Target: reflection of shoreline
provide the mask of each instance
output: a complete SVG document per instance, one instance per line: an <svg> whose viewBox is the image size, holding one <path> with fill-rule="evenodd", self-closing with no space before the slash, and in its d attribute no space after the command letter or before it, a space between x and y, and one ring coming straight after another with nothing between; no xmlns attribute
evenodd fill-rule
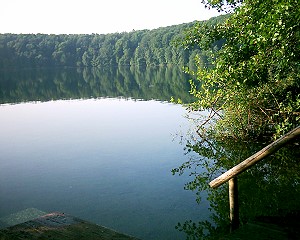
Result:
<svg viewBox="0 0 300 240"><path fill-rule="evenodd" d="M211 222L204 221L196 223L189 221L182 222L177 225L177 229L184 232L189 236L196 237L200 239L218 239L227 235L230 229L228 187L227 183L216 189L209 188L209 182L220 175L220 170L224 172L261 149L262 146L267 145L263 142L239 142L228 139L225 141L211 138L203 139L192 135L186 139L186 149L187 153L192 153L189 161L181 163L182 165L172 170L173 174L186 175L192 176L193 180L186 183L185 189L195 191L197 196L201 196L202 192L207 192L210 203L210 210L212 211ZM292 214L295 218L299 219L300 202L297 200L300 196L300 186L298 181L299 177L300 165L299 160L300 149L293 144L289 144L267 158L263 162L259 162L249 170L238 176L239 186L239 197L240 221L242 225L259 221L263 218L284 219ZM287 229L293 233L299 228ZM199 204L201 204L201 197L197 199Z"/></svg>
<svg viewBox="0 0 300 240"><path fill-rule="evenodd" d="M191 98L189 94L189 84L186 76L179 67L156 67L141 69L142 68L127 67L123 67L116 68L70 68L60 69L56 68L30 69L0 71L0 103L15 103L33 101L45 101L63 99L82 99L108 97L121 97L135 99L169 101L171 97L180 98L185 102L189 102Z"/></svg>

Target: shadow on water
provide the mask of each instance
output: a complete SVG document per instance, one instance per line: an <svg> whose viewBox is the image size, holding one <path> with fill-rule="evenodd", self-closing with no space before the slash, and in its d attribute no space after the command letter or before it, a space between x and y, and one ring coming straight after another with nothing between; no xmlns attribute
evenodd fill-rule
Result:
<svg viewBox="0 0 300 240"><path fill-rule="evenodd" d="M122 67L93 68L45 69L22 69L0 71L0 104L7 103L15 103L33 101L43 101L67 99L83 99L107 97L120 97L136 99L169 101L171 97L180 98L185 102L190 102L191 98L189 92L188 76L182 72L181 67L157 67L149 68L120 66Z"/></svg>
<svg viewBox="0 0 300 240"><path fill-rule="evenodd" d="M191 155L188 161L184 163L180 166L172 170L173 174L185 175L188 174L193 177L192 181L186 183L185 189L194 191L197 196L197 201L201 205L202 201L200 196L202 192L206 191L210 202L210 207L211 215L209 220L200 222L187 221L178 223L176 227L178 230L186 234L187 239L222 239L229 234L229 207L228 184L224 184L215 190L209 187L209 182L218 176L255 153L268 144L262 143L237 142L232 140L220 141L213 139L202 139L198 137L192 136L186 141L186 152ZM286 222L276 220L280 219L290 219L289 222L293 222L293 218L299 219L300 207L300 178L299 174L300 168L300 159L299 138L296 143L291 144L281 149L276 153L260 162L242 174L238 176L240 222L242 227L249 223L262 220L266 222L275 221L280 224L289 224ZM291 236L297 232L296 226L286 225L285 230ZM289 239L297 239L292 237Z"/></svg>

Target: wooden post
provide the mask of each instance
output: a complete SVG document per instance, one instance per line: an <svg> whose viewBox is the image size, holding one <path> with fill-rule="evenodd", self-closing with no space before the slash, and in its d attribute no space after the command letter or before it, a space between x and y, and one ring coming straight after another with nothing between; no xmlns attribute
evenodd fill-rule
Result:
<svg viewBox="0 0 300 240"><path fill-rule="evenodd" d="M238 228L239 226L239 212L238 195L238 191L237 178L231 178L229 181L229 196L230 214L230 230L232 231Z"/></svg>

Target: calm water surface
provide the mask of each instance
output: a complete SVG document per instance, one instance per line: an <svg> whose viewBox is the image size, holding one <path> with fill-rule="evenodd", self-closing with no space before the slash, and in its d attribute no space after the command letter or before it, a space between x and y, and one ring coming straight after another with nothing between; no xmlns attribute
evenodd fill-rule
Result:
<svg viewBox="0 0 300 240"><path fill-rule="evenodd" d="M62 100L42 102L32 102L0 105L0 209L0 218L27 208L36 208L46 212L61 211L114 229L144 239L185 239L175 228L178 222L190 219L195 221L208 219L208 203L203 200L201 206L196 203L194 193L182 189L188 180L188 176L173 176L170 170L188 159L182 147L179 143L179 138L173 138L179 133L185 133L190 123L184 117L185 109L181 106L159 101L139 101L131 99L102 97L96 99L74 100Z"/></svg>
<svg viewBox="0 0 300 240"><path fill-rule="evenodd" d="M190 99L187 81L179 68L132 69L120 68L105 69L54 69L0 71L0 227L6 216L30 208L35 208L45 212L61 211L146 240L167 240L186 239L186 236L174 228L180 221L182 230L194 228L194 221L198 227L194 232L188 232L190 239L210 239L223 238L228 232L228 190L226 184L216 190L208 187L208 183L223 170L229 169L264 147L267 143L249 143L230 141L203 140L193 132L186 134L190 124L184 116L186 112L182 106L171 104L167 102L171 97L183 99L187 103ZM260 216L283 216L293 213L300 213L300 160L299 142L282 149L239 176L240 223L246 223ZM177 169L178 173L173 176L170 169ZM201 197L198 205L196 201L197 195ZM211 222L212 226L207 225L206 219ZM189 191L184 190L184 186L193 190Z"/></svg>

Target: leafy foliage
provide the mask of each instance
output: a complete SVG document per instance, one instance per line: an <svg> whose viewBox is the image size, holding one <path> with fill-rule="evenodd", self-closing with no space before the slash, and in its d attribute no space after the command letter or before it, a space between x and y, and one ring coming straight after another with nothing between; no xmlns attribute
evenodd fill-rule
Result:
<svg viewBox="0 0 300 240"><path fill-rule="evenodd" d="M204 50L209 50L214 61L211 68L200 66L199 61L197 71L192 72L198 79L199 83L192 82L191 92L198 100L191 105L191 110L199 110L210 109L211 113L204 123L211 122L218 136L240 138L268 136L272 135L276 138L299 124L300 114L300 65L299 61L300 51L300 3L296 0L281 1L267 0L245 0L240 5L240 1L204 1L211 6L221 8L226 3L234 8L234 13L230 15L226 21L217 25L198 24L190 30L186 37L184 45L186 47L197 45ZM225 44L218 48L216 41L226 40Z"/></svg>
<svg viewBox="0 0 300 240"><path fill-rule="evenodd" d="M244 1L242 0L202 0L202 2L205 6L207 8L215 8L219 10L217 11L226 11L230 12L231 11L236 7Z"/></svg>

